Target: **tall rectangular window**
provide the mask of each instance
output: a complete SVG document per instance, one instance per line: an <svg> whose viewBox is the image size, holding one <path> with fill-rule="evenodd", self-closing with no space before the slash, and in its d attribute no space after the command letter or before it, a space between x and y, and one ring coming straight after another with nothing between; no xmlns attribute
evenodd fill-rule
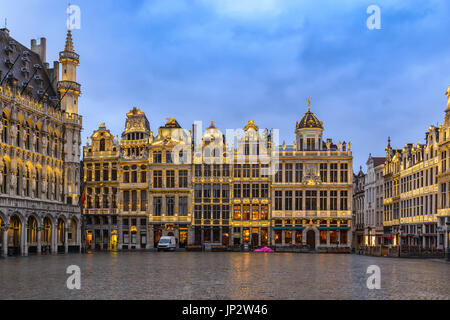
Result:
<svg viewBox="0 0 450 320"><path fill-rule="evenodd" d="M170 151L166 151L166 163L173 163L172 158L172 152Z"/></svg>
<svg viewBox="0 0 450 320"><path fill-rule="evenodd" d="M230 186L226 184L223 184L222 187L222 198L223 202L228 202L230 197Z"/></svg>
<svg viewBox="0 0 450 320"><path fill-rule="evenodd" d="M345 183L348 182L348 164L346 163L342 163L340 166L340 181L341 183Z"/></svg>
<svg viewBox="0 0 450 320"><path fill-rule="evenodd" d="M211 196L211 191L212 185L206 184L203 187L203 195L204 199L202 200L206 203L208 203L212 200L210 200Z"/></svg>
<svg viewBox="0 0 450 320"><path fill-rule="evenodd" d="M130 200L129 191L127 190L123 192L123 210L125 211L129 211L129 204Z"/></svg>
<svg viewBox="0 0 450 320"><path fill-rule="evenodd" d="M240 178L241 176L241 166L240 164L236 164L235 166L234 164L234 177L236 178Z"/></svg>
<svg viewBox="0 0 450 320"><path fill-rule="evenodd" d="M317 192L315 191L307 190L306 193L306 210L317 210Z"/></svg>
<svg viewBox="0 0 450 320"><path fill-rule="evenodd" d="M175 171L173 170L167 170L166 173L166 187L169 188L175 188Z"/></svg>
<svg viewBox="0 0 450 320"><path fill-rule="evenodd" d="M202 201L202 186L198 184L194 186L194 201L197 203L201 203Z"/></svg>
<svg viewBox="0 0 450 320"><path fill-rule="evenodd" d="M166 216L173 216L175 212L175 200L174 196L166 196Z"/></svg>
<svg viewBox="0 0 450 320"><path fill-rule="evenodd" d="M187 216L188 212L188 197L184 196L180 196L179 199L179 216Z"/></svg>
<svg viewBox="0 0 450 320"><path fill-rule="evenodd" d="M290 183L292 182L293 176L292 168L292 164L285 164L285 182Z"/></svg>
<svg viewBox="0 0 450 320"><path fill-rule="evenodd" d="M282 210L282 191L275 191L275 210Z"/></svg>
<svg viewBox="0 0 450 320"><path fill-rule="evenodd" d="M285 210L288 211L292 211L292 191L285 191Z"/></svg>
<svg viewBox="0 0 450 320"><path fill-rule="evenodd" d="M153 163L162 163L162 155L161 151L157 151L153 152Z"/></svg>
<svg viewBox="0 0 450 320"><path fill-rule="evenodd" d="M337 205L337 191L330 191L330 210L338 210Z"/></svg>
<svg viewBox="0 0 450 320"><path fill-rule="evenodd" d="M267 198L268 196L268 184L261 184L261 198Z"/></svg>
<svg viewBox="0 0 450 320"><path fill-rule="evenodd" d="M180 170L179 173L179 187L182 188L187 188L188 186L188 171L186 170Z"/></svg>
<svg viewBox="0 0 450 320"><path fill-rule="evenodd" d="M320 166L320 177L322 182L327 182L327 175L328 177L327 170L327 164L325 163L321 163Z"/></svg>
<svg viewBox="0 0 450 320"><path fill-rule="evenodd" d="M260 173L260 170L259 165L255 164L253 164L252 167L252 177L259 177Z"/></svg>
<svg viewBox="0 0 450 320"><path fill-rule="evenodd" d="M202 168L201 164L195 164L194 173L195 171L195 177L201 177L202 173Z"/></svg>
<svg viewBox="0 0 450 320"><path fill-rule="evenodd" d="M252 184L252 198L259 198L259 184Z"/></svg>
<svg viewBox="0 0 450 320"><path fill-rule="evenodd" d="M250 176L250 165L248 164L244 164L243 167L243 175L241 175L245 178L249 178Z"/></svg>
<svg viewBox="0 0 450 320"><path fill-rule="evenodd" d="M302 191L297 191L299 190L295 191L295 210L303 210L302 205Z"/></svg>
<svg viewBox="0 0 450 320"><path fill-rule="evenodd" d="M228 164L223 164L222 167L222 176L225 177L229 177L230 175L230 165Z"/></svg>
<svg viewBox="0 0 450 320"><path fill-rule="evenodd" d="M303 164L299 163L298 162L295 166L295 182L297 183L301 183L303 178Z"/></svg>
<svg viewBox="0 0 450 320"><path fill-rule="evenodd" d="M154 197L153 200L153 215L156 216L161 216L162 212L162 197Z"/></svg>
<svg viewBox="0 0 450 320"><path fill-rule="evenodd" d="M320 191L320 210L327 210L327 191Z"/></svg>
<svg viewBox="0 0 450 320"><path fill-rule="evenodd" d="M241 185L239 184L235 184L234 187L233 194L234 192L233 197L236 198L241 198Z"/></svg>
<svg viewBox="0 0 450 320"><path fill-rule="evenodd" d="M140 211L146 211L147 209L147 191L145 190L141 190L141 196L140 194L141 199L139 200L141 200L140 207Z"/></svg>
<svg viewBox="0 0 450 320"><path fill-rule="evenodd" d="M250 198L250 184L243 184L243 198Z"/></svg>
<svg viewBox="0 0 450 320"><path fill-rule="evenodd" d="M220 165L218 165L214 164L213 167L213 177L220 177Z"/></svg>
<svg viewBox="0 0 450 320"><path fill-rule="evenodd" d="M207 177L211 177L211 165L207 164L205 164L203 168L204 172L204 176Z"/></svg>
<svg viewBox="0 0 450 320"><path fill-rule="evenodd" d="M330 164L330 182L333 183L337 183L338 181L338 165L337 163L334 163Z"/></svg>
<svg viewBox="0 0 450 320"><path fill-rule="evenodd" d="M340 210L348 210L348 192L346 191L341 191L340 194Z"/></svg>
<svg viewBox="0 0 450 320"><path fill-rule="evenodd" d="M156 188L162 188L162 171L158 170L155 170L153 173L153 187Z"/></svg>

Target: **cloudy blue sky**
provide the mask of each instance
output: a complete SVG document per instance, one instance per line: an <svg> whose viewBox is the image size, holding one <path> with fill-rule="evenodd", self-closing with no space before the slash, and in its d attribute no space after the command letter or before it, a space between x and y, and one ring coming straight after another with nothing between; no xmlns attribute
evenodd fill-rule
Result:
<svg viewBox="0 0 450 320"><path fill-rule="evenodd" d="M429 125L442 122L446 101L444 93L450 84L450 2L443 0L360 0L132 0L72 0L81 10L81 29L73 31L76 50L82 57L78 77L83 91L79 106L84 119L83 142L102 121L115 134L120 134L124 127L125 113L135 105L145 111L154 131L169 117L176 117L182 126L189 128L196 119L208 123L213 118L219 128L242 128L250 118L260 127L280 129L281 142L293 143L295 124L306 111L306 96L312 96L312 110L325 124L325 138L353 142L355 172L367 160L368 154L383 156L388 134L394 146L401 147L406 142L422 141ZM1 0L0 5L0 20L7 18L11 36L28 46L31 38L47 37L47 61L56 60L63 47L66 30L66 0ZM373 4L381 7L381 30L369 30L366 25L368 6Z"/></svg>

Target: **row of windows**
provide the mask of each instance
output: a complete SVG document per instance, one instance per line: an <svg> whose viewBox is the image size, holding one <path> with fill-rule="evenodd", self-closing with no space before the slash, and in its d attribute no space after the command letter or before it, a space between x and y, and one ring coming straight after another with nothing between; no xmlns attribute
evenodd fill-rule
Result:
<svg viewBox="0 0 450 320"><path fill-rule="evenodd" d="M219 202L221 197L223 201L228 201L230 197L230 186L225 184L226 185L214 184L206 184L202 185L194 185L194 199L195 203L208 202L212 200Z"/></svg>
<svg viewBox="0 0 450 320"><path fill-rule="evenodd" d="M400 201L400 209L401 217L413 217L413 216L433 214L437 213L437 202L438 198L437 195L431 195L427 196L416 197L411 199L405 200Z"/></svg>
<svg viewBox="0 0 450 320"><path fill-rule="evenodd" d="M142 190L138 191L136 190L128 191L130 190L127 190L123 191L123 210L126 211L130 211L128 210L135 211L146 211L147 209L147 192L146 190ZM140 201L138 201L138 193L139 195Z"/></svg>
<svg viewBox="0 0 450 320"><path fill-rule="evenodd" d="M161 197L153 197L153 216L161 216L163 215L168 216L175 216L175 196L169 196ZM178 216L188 216L188 197L184 196L178 196ZM164 209L163 204L166 204Z"/></svg>
<svg viewBox="0 0 450 320"><path fill-rule="evenodd" d="M41 138L43 134L37 125L33 129L26 120L24 123L18 122L16 126L16 138L15 145L20 148L24 148L28 150L31 150L37 153L42 153L41 146L42 142ZM62 149L61 141L54 131L52 134L47 134L47 144L45 149L46 155L56 158L60 158ZM9 130L10 126L10 121L8 117L4 111L2 117L2 124L3 126L1 134L1 138L3 143L7 144L11 143ZM35 138L33 143L33 133Z"/></svg>
<svg viewBox="0 0 450 320"><path fill-rule="evenodd" d="M321 163L319 166L319 170L320 178L322 182L338 183L339 182L344 183L348 182L348 163L343 163L339 165L336 163L326 164L328 163ZM303 178L303 164L299 163L293 164L286 163L288 164L280 165L279 169L275 175L274 181L277 183L290 183L294 182L298 183L302 182Z"/></svg>
<svg viewBox="0 0 450 320"><path fill-rule="evenodd" d="M47 189L43 190L41 178L42 176L40 170L36 170L35 178L32 177L30 166L23 170L19 166L16 170L14 175L15 179L15 189L14 191L17 196L23 196L42 199L41 194L44 190L45 191L46 199L51 200L64 201L64 191L61 184L62 183L61 179L56 175L49 173L46 178L47 184ZM2 183L0 188L0 192L4 194L9 194L10 181L9 176L9 169L5 160L3 160L1 173L2 177ZM34 190L32 190L33 180L34 182Z"/></svg>
<svg viewBox="0 0 450 320"><path fill-rule="evenodd" d="M275 191L275 210L283 210L287 211L298 210L348 210L348 191L316 191L308 190L304 192L296 190L298 191Z"/></svg>
<svg viewBox="0 0 450 320"><path fill-rule="evenodd" d="M107 208L117 208L117 200L116 196L117 192L117 188L97 188L93 189L91 188L87 188L86 207L89 209L93 208L97 209L102 208L106 209Z"/></svg>
<svg viewBox="0 0 450 320"><path fill-rule="evenodd" d="M266 205L249 205L245 204L243 205L234 205L233 208L233 220L241 220L245 221L250 220L268 220L268 206Z"/></svg>
<svg viewBox="0 0 450 320"><path fill-rule="evenodd" d="M426 186L432 185L437 183L437 170L432 167L430 169L426 169L416 173L407 176L400 179L400 189L401 193L408 192Z"/></svg>
<svg viewBox="0 0 450 320"><path fill-rule="evenodd" d="M228 220L230 217L230 207L227 205L222 206L218 205L195 205L194 208L194 215L195 219L217 219L215 220L221 219Z"/></svg>
<svg viewBox="0 0 450 320"><path fill-rule="evenodd" d="M268 198L269 194L269 188L268 184L234 184L233 189L233 197L236 198Z"/></svg>

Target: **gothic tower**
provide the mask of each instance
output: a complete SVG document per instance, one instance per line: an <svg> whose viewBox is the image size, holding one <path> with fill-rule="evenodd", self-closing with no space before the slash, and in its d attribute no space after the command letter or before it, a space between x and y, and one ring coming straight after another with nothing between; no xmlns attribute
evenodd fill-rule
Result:
<svg viewBox="0 0 450 320"><path fill-rule="evenodd" d="M81 192L79 183L80 179L80 150L81 140L82 118L78 113L78 97L81 95L80 84L76 82L76 69L79 64L79 56L76 52L75 54L71 31L70 28L67 33L66 41L64 51L60 52L60 63L62 67L62 74L61 81L58 82L58 89L60 96L60 104L65 124L64 135L64 177L67 183L65 193L66 203L76 205Z"/></svg>

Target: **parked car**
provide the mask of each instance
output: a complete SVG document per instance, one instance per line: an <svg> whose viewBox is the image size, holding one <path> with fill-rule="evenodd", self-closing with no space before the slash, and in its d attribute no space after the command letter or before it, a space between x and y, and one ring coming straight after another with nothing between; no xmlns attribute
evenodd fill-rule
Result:
<svg viewBox="0 0 450 320"><path fill-rule="evenodd" d="M167 250L175 251L176 250L177 242L175 237L173 236L162 236L159 241L157 246L157 250L159 251L162 250L166 251Z"/></svg>

